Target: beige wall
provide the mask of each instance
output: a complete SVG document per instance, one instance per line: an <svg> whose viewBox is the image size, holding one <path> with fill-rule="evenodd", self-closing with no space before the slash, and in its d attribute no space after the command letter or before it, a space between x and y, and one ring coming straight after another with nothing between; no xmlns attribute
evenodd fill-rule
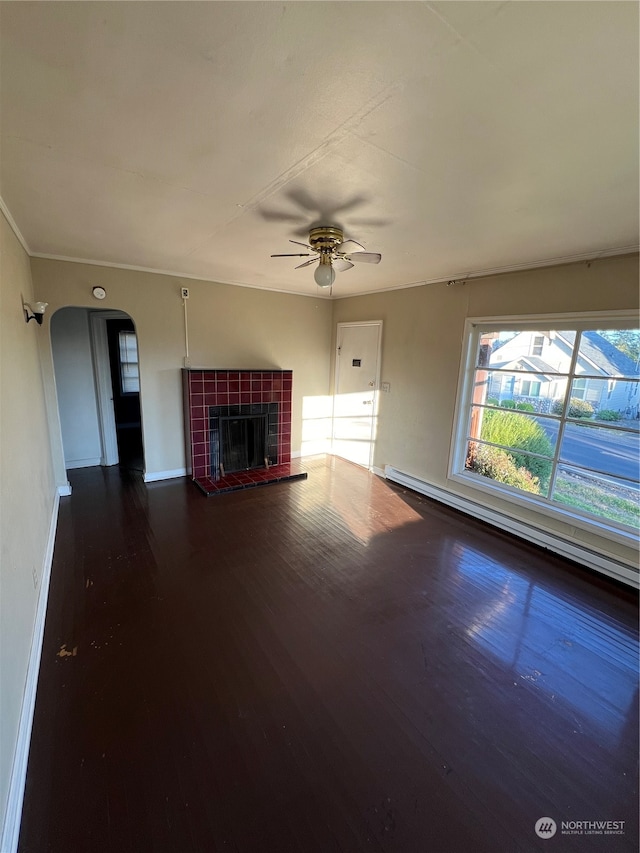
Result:
<svg viewBox="0 0 640 853"><path fill-rule="evenodd" d="M462 285L440 284L337 300L334 304L334 335L336 323L363 320L383 320L383 333L381 381L390 383L391 393L380 395L379 420L374 466L381 468L388 464L428 482L475 500L479 500L478 492L447 479L447 472L465 322L468 317L524 315L632 309L638 311L638 256L634 255L472 280ZM534 513L528 513L502 501L482 495L481 501L544 529L553 530L604 552L610 552L634 563L636 555L627 548Z"/></svg>
<svg viewBox="0 0 640 853"><path fill-rule="evenodd" d="M191 366L293 369L294 375L292 449L299 452L302 442L302 398L327 394L329 385L332 304L329 300L303 297L142 272L34 258L31 263L37 298L50 303L50 314L63 306L82 306L93 309L124 310L134 321L138 337L141 378L141 397L146 473L150 474L182 470L185 466L183 428L181 373L185 351L184 314L180 287L189 287L190 295L187 305ZM42 337L42 361L54 410L55 393L48 326ZM54 417L51 427L54 434L56 474L60 483L66 482L59 436L59 421ZM99 303L92 295L92 288L100 284L107 292L107 297Z"/></svg>
<svg viewBox="0 0 640 853"><path fill-rule="evenodd" d="M28 257L0 213L0 574L0 828L3 823L17 737L40 586L56 497L37 341L44 331L35 322L25 323L22 300L30 301L34 298Z"/></svg>

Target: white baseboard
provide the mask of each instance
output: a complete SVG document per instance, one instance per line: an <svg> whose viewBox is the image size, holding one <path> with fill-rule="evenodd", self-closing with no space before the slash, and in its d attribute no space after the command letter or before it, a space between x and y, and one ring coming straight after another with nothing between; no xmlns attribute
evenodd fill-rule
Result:
<svg viewBox="0 0 640 853"><path fill-rule="evenodd" d="M90 457L92 458L87 458L72 460L65 460L65 469L74 469L97 466L101 465L101 457Z"/></svg>
<svg viewBox="0 0 640 853"><path fill-rule="evenodd" d="M480 504L387 465L384 470L384 476L388 479L498 528L549 550L557 554L632 587L638 589L640 585L638 572L635 567L630 566L613 556L597 552L557 534L526 523L485 505Z"/></svg>
<svg viewBox="0 0 640 853"><path fill-rule="evenodd" d="M7 805L0 843L1 853L16 853L18 844L31 736L44 631L59 506L59 494L56 490L53 506L47 542L43 562L36 611L16 745L15 749L7 801Z"/></svg>
<svg viewBox="0 0 640 853"><path fill-rule="evenodd" d="M187 475L187 470L185 468L171 470L154 472L145 472L143 479L145 483L147 483L183 477Z"/></svg>
<svg viewBox="0 0 640 853"><path fill-rule="evenodd" d="M307 440L302 442L302 448L291 452L291 458L297 458L331 453L331 440L329 439L319 438L321 439Z"/></svg>

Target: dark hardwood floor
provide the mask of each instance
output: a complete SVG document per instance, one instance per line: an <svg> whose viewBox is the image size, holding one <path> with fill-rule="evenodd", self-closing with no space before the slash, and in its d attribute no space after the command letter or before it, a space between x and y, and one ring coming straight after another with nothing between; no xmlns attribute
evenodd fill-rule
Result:
<svg viewBox="0 0 640 853"><path fill-rule="evenodd" d="M144 486L138 474L119 468L72 470L73 495L61 502L19 847L21 853L217 853L361 853L496 853L500 851L637 851L638 744L637 609L633 593L331 456L308 460L309 479L206 498L186 479ZM624 821L623 835L562 834L562 821ZM553 838L539 838L533 828L540 817L554 818L558 830Z"/></svg>

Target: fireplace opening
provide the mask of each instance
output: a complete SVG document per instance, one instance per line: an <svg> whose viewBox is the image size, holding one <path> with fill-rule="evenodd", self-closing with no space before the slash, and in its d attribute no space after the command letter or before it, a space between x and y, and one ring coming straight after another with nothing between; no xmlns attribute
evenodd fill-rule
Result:
<svg viewBox="0 0 640 853"><path fill-rule="evenodd" d="M246 404L209 407L210 477L216 481L229 474L278 465L279 404L271 402L262 404Z"/></svg>
<svg viewBox="0 0 640 853"><path fill-rule="evenodd" d="M237 416L220 418L220 425L222 452L221 457L224 472L227 473L247 470L265 466L266 449L267 415L239 415Z"/></svg>

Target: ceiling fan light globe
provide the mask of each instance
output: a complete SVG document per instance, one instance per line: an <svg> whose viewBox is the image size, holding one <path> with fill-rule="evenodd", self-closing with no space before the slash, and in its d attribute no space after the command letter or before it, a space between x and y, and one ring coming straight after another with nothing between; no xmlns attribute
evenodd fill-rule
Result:
<svg viewBox="0 0 640 853"><path fill-rule="evenodd" d="M335 272L331 264L326 264L320 263L314 273L314 277L316 284L320 287L329 287L335 282Z"/></svg>

